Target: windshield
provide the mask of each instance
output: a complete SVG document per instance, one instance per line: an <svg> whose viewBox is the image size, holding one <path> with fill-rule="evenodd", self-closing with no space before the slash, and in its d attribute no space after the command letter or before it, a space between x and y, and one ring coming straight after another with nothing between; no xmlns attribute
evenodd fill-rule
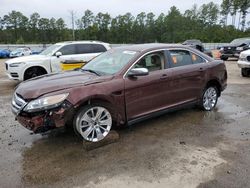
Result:
<svg viewBox="0 0 250 188"><path fill-rule="evenodd" d="M250 39L237 39L233 40L230 44L235 45L237 45L237 46L242 44L245 43L243 44L248 44L250 41Z"/></svg>
<svg viewBox="0 0 250 188"><path fill-rule="evenodd" d="M40 53L42 55L52 55L55 49L59 48L61 46L59 45L52 45L50 46Z"/></svg>
<svg viewBox="0 0 250 188"><path fill-rule="evenodd" d="M113 49L104 53L92 60L88 63L81 69L86 70L92 70L100 74L106 75L110 75L114 74L118 72L138 53L135 51L130 51L118 49Z"/></svg>

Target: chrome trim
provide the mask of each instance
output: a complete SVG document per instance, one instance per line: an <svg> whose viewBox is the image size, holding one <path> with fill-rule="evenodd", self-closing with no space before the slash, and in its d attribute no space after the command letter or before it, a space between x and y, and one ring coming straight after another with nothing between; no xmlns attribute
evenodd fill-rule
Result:
<svg viewBox="0 0 250 188"><path fill-rule="evenodd" d="M26 106L27 102L26 102L15 93L14 94L12 100L12 106L11 108L13 113L17 115L21 112L22 109Z"/></svg>
<svg viewBox="0 0 250 188"><path fill-rule="evenodd" d="M142 59L143 56L144 58L144 56L154 52L170 50L185 50L193 53L206 61L203 63L208 63L209 61L203 57L202 57L198 54L192 50L190 49L182 48L178 47L176 48L170 47L172 48L163 48L155 50L152 50L148 52L143 54L130 66L124 74L123 77L124 80L125 78L127 75L127 74L131 69L138 61Z"/></svg>

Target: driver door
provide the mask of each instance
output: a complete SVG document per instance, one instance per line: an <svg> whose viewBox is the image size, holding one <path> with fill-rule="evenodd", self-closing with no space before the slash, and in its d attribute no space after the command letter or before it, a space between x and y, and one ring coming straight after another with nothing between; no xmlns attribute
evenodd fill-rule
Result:
<svg viewBox="0 0 250 188"><path fill-rule="evenodd" d="M51 57L51 71L54 72L61 72L62 70L61 63L65 62L66 61L76 61L75 57L77 52L76 51L76 45L74 44L68 44L70 45L66 45L59 49L57 52L61 52L62 54L62 55L58 57L55 55L56 53Z"/></svg>
<svg viewBox="0 0 250 188"><path fill-rule="evenodd" d="M149 74L145 76L131 77L125 76L125 93L126 109L128 121L144 115L148 114L152 112L157 111L165 106L163 99L165 93L163 92L167 78L165 75L168 70L164 69L166 62L165 56L163 51L155 52L146 55L139 60L132 68L146 68L149 70Z"/></svg>

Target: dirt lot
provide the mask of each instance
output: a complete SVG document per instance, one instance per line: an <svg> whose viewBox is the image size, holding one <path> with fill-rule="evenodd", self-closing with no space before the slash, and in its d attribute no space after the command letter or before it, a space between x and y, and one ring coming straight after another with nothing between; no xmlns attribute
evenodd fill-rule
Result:
<svg viewBox="0 0 250 188"><path fill-rule="evenodd" d="M35 135L31 133L16 122L10 110L10 101L16 82L8 80L3 72L4 66L4 60L0 60L0 150L0 187L129 187L195 187L208 188L223 187L228 188L240 187L245 188L250 186L250 180L249 176L250 168L250 78L242 78L234 60L226 62L229 74L228 87L219 100L216 110L212 112L203 112L196 109L187 109L162 116L136 125L131 128L119 129L120 140L116 143L86 152L83 148L82 143L77 140L72 132L60 130L46 135Z"/></svg>

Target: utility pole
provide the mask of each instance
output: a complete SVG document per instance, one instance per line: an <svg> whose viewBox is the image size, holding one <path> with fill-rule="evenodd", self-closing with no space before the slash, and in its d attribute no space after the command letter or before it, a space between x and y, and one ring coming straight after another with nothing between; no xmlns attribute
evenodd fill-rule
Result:
<svg viewBox="0 0 250 188"><path fill-rule="evenodd" d="M75 38L75 28L74 30L75 24L75 13L72 9L70 12L71 19L72 29L72 39L74 42Z"/></svg>

